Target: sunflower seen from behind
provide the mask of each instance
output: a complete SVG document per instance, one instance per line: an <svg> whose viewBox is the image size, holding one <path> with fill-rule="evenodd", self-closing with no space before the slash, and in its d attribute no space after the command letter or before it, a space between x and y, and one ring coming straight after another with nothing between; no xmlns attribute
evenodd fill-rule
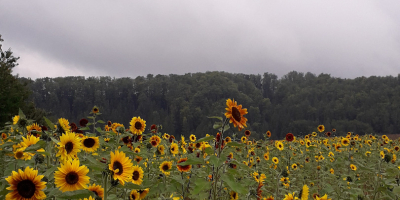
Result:
<svg viewBox="0 0 400 200"><path fill-rule="evenodd" d="M86 189L90 179L89 176L86 176L89 171L89 169L84 165L80 166L80 161L76 159L75 160L69 161L64 162L58 169L59 170L54 173L55 184L62 192L79 190L84 189Z"/></svg>
<svg viewBox="0 0 400 200"><path fill-rule="evenodd" d="M20 168L17 172L13 170L12 175L4 179L10 184L10 187L5 188L10 191L6 196L6 200L36 200L45 199L46 197L45 193L42 191L46 186L46 182L42 182L41 180L45 175L38 175L38 170L34 170L34 169L27 166L23 172Z"/></svg>
<svg viewBox="0 0 400 200"><path fill-rule="evenodd" d="M130 131L135 135L140 135L144 132L146 125L146 121L145 121L139 117L133 117L131 121L130 122Z"/></svg>
<svg viewBox="0 0 400 200"><path fill-rule="evenodd" d="M62 161L75 159L77 157L77 153L81 151L81 142L79 136L72 132L67 132L60 137L60 142L57 144L59 145L58 150L57 157L61 156L61 159Z"/></svg>
<svg viewBox="0 0 400 200"><path fill-rule="evenodd" d="M98 149L100 145L99 138L97 137L87 137L87 136L83 138L81 144L82 149L87 152L94 152Z"/></svg>
<svg viewBox="0 0 400 200"><path fill-rule="evenodd" d="M247 123L247 118L244 117L244 115L248 113L247 110L247 109L242 108L242 105L237 105L237 102L233 100L229 99L226 102L226 106L227 106L225 115L226 117L226 118L230 119L229 123L233 123L234 127L238 127L239 131L240 131L245 127L247 127L246 121Z"/></svg>
<svg viewBox="0 0 400 200"><path fill-rule="evenodd" d="M127 182L131 181L131 179L133 171L133 167L132 160L128 157L126 157L125 153L117 150L115 152L110 152L111 157L110 159L109 170L113 171L113 176L114 180L119 180L119 182L123 185Z"/></svg>

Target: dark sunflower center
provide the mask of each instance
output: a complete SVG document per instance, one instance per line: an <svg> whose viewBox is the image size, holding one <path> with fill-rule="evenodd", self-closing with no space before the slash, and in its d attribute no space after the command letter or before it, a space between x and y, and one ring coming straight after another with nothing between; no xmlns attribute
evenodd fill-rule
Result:
<svg viewBox="0 0 400 200"><path fill-rule="evenodd" d="M168 165L165 165L161 168L165 171L167 171L169 169Z"/></svg>
<svg viewBox="0 0 400 200"><path fill-rule="evenodd" d="M20 181L17 186L17 190L20 196L24 197L25 198L30 198L35 194L36 188L35 184L30 180L22 180L24 181Z"/></svg>
<svg viewBox="0 0 400 200"><path fill-rule="evenodd" d="M134 126L136 127L134 128L140 130L142 128L142 124L140 122L136 122Z"/></svg>
<svg viewBox="0 0 400 200"><path fill-rule="evenodd" d="M91 191L94 192L96 196L99 196L97 192L95 191Z"/></svg>
<svg viewBox="0 0 400 200"><path fill-rule="evenodd" d="M75 172L69 172L65 177L65 181L69 184L71 185L76 184L79 180L79 175Z"/></svg>
<svg viewBox="0 0 400 200"><path fill-rule="evenodd" d="M137 179L138 181L139 177L140 173L138 171L134 171L133 174L132 179L136 181Z"/></svg>
<svg viewBox="0 0 400 200"><path fill-rule="evenodd" d="M16 153L16 157L19 159L23 157L23 152L20 151Z"/></svg>
<svg viewBox="0 0 400 200"><path fill-rule="evenodd" d="M136 198L135 194L132 194L131 197L131 199L136 200Z"/></svg>
<svg viewBox="0 0 400 200"><path fill-rule="evenodd" d="M240 122L241 118L241 115L239 111L236 107L232 107L232 115L235 120L239 122Z"/></svg>
<svg viewBox="0 0 400 200"><path fill-rule="evenodd" d="M113 165L113 169L115 170L118 169L119 171L115 174L120 175L123 173L123 168L122 164L118 161L115 161Z"/></svg>
<svg viewBox="0 0 400 200"><path fill-rule="evenodd" d="M68 142L65 144L65 148L67 152L68 155L73 149L74 145L72 142Z"/></svg>
<svg viewBox="0 0 400 200"><path fill-rule="evenodd" d="M95 144L95 140L92 138L88 138L86 139L85 139L83 143L85 147L90 148L94 146Z"/></svg>
<svg viewBox="0 0 400 200"><path fill-rule="evenodd" d="M93 109L94 112L98 112L98 109L96 108Z"/></svg>
<svg viewBox="0 0 400 200"><path fill-rule="evenodd" d="M151 142L152 146L156 146L157 145L157 141L153 141Z"/></svg>

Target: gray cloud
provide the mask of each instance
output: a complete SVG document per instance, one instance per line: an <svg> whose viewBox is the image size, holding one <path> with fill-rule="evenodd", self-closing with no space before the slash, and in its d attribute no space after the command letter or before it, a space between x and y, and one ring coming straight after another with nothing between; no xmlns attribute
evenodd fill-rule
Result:
<svg viewBox="0 0 400 200"><path fill-rule="evenodd" d="M375 1L369 0L347 1L244 1L209 1L121 1L117 2L105 1L76 1L60 2L38 1L0 1L0 32L5 40L4 47L12 47L13 52L21 58L15 72L30 77L77 75L108 75L117 77L153 74L161 74L214 71L214 70L238 73L259 73L270 72L281 76L293 70L301 72L328 73L334 76L349 78L376 75L380 76L400 74L400 16L395 8L400 6L399 1Z"/></svg>

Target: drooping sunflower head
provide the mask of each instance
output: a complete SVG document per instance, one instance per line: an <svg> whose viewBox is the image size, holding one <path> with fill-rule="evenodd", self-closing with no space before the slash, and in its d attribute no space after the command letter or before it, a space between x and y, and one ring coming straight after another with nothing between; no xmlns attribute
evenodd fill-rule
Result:
<svg viewBox="0 0 400 200"><path fill-rule="evenodd" d="M59 150L56 157L61 156L61 160L71 160L73 159L78 155L76 154L82 150L80 150L81 146L81 142L79 136L72 132L67 132L66 134L62 134L62 135L60 138L60 142L58 143L59 147L58 148Z"/></svg>
<svg viewBox="0 0 400 200"><path fill-rule="evenodd" d="M143 169L139 166L135 165L134 167L133 165L133 171L131 175L132 183L137 185L141 185L141 184L143 181L144 173Z"/></svg>
<svg viewBox="0 0 400 200"><path fill-rule="evenodd" d="M319 125L318 127L318 131L321 132L323 132L325 129L324 125Z"/></svg>
<svg viewBox="0 0 400 200"><path fill-rule="evenodd" d="M81 166L79 166L80 164L78 159L71 161L67 161L63 164L58 169L54 174L55 183L58 188L63 192L68 191L73 191L77 190L86 189L90 178L86 175L89 171L89 170L85 165Z"/></svg>
<svg viewBox="0 0 400 200"><path fill-rule="evenodd" d="M159 167L160 171L167 176L171 175L170 174L170 170L172 169L172 162L170 161L164 161Z"/></svg>
<svg viewBox="0 0 400 200"><path fill-rule="evenodd" d="M243 129L245 127L247 127L246 121L247 123L247 118L244 117L244 115L248 113L247 110L248 109L242 109L242 105L237 105L237 102L233 100L229 99L226 102L227 107L226 110L225 116L230 119L230 123L234 123L234 127L238 127L239 131Z"/></svg>
<svg viewBox="0 0 400 200"><path fill-rule="evenodd" d="M179 153L179 148L177 144L176 143L172 143L170 147L170 150L171 154L175 155Z"/></svg>
<svg viewBox="0 0 400 200"><path fill-rule="evenodd" d="M58 123L59 123L61 130L62 128L61 132L64 133L72 131L71 130L71 126L70 128L69 122L68 120L64 118L60 118L59 120L58 118Z"/></svg>
<svg viewBox="0 0 400 200"><path fill-rule="evenodd" d="M93 185L89 185L88 190L94 192L96 196L97 196L101 198L105 197L104 196L104 189L100 186L102 185L97 185L94 183Z"/></svg>
<svg viewBox="0 0 400 200"><path fill-rule="evenodd" d="M196 140L196 136L192 134L190 136L190 140L191 142L195 142Z"/></svg>
<svg viewBox="0 0 400 200"><path fill-rule="evenodd" d="M13 171L11 176L4 179L11 185L5 189L12 191L6 195L6 199L15 200L19 199L28 200L45 199L46 197L45 193L42 191L46 186L46 182L42 182L41 179L45 176L41 175L38 175L38 170L35 170L27 166L23 172L20 168L17 172Z"/></svg>
<svg viewBox="0 0 400 200"><path fill-rule="evenodd" d="M191 170L192 166L193 165L179 165L179 164L184 162L187 161L187 158L180 158L179 162L178 160L177 163L177 167L180 172L189 172Z"/></svg>
<svg viewBox="0 0 400 200"><path fill-rule="evenodd" d="M130 123L130 130L133 134L137 135L141 135L144 131L146 126L146 121L145 121L139 117L133 117Z"/></svg>
<svg viewBox="0 0 400 200"><path fill-rule="evenodd" d="M160 155L164 155L165 154L164 150L165 152L165 147L163 145L159 145L157 148L157 150Z"/></svg>
<svg viewBox="0 0 400 200"><path fill-rule="evenodd" d="M84 137L82 140L82 141L81 145L83 150L87 152L94 152L98 149L100 145L99 138L97 137Z"/></svg>

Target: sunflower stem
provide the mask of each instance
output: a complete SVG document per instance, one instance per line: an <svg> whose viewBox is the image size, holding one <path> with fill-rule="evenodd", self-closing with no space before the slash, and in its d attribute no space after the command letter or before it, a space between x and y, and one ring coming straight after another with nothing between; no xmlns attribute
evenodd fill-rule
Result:
<svg viewBox="0 0 400 200"><path fill-rule="evenodd" d="M103 184L104 192L104 200L107 200L107 193L108 195L107 186L108 174L106 174L104 178Z"/></svg>

